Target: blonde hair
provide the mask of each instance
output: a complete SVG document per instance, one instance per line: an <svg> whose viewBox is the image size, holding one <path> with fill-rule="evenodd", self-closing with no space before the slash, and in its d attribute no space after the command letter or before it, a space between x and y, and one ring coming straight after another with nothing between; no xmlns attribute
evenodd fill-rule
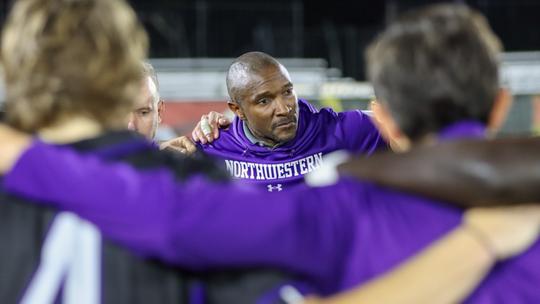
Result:
<svg viewBox="0 0 540 304"><path fill-rule="evenodd" d="M153 99L154 103L154 105L158 103L160 100L159 87L159 83L157 75L157 73L152 65L148 62L143 62L142 65L142 71L145 83L145 86L148 80L148 78L152 85L148 84L149 85L149 89Z"/></svg>
<svg viewBox="0 0 540 304"><path fill-rule="evenodd" d="M140 92L140 82L142 75L140 64L146 57L148 40L146 34L129 5L124 0L19 0L15 4L4 28L2 36L1 59L3 64L6 87L6 120L10 125L25 131L32 132L52 124L63 117L75 114L83 114L107 127L115 126L123 122L122 117L131 111L133 104Z"/></svg>

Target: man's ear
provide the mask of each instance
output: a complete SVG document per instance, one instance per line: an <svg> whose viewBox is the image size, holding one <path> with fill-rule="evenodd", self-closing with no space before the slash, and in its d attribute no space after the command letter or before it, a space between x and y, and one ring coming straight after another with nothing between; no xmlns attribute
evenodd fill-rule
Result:
<svg viewBox="0 0 540 304"><path fill-rule="evenodd" d="M242 120L245 120L244 112L238 103L234 101L228 101L228 106L231 111Z"/></svg>
<svg viewBox="0 0 540 304"><path fill-rule="evenodd" d="M498 131L505 121L510 108L512 103L512 96L510 91L505 88L500 88L495 98L489 117L488 126L488 130L493 133L495 133Z"/></svg>
<svg viewBox="0 0 540 304"><path fill-rule="evenodd" d="M396 152L404 151L408 149L410 145L410 141L402 132L395 121L390 113L389 109L383 104L376 100L375 100L370 103L370 108L373 113L373 121L379 131L383 137L390 145L392 149Z"/></svg>

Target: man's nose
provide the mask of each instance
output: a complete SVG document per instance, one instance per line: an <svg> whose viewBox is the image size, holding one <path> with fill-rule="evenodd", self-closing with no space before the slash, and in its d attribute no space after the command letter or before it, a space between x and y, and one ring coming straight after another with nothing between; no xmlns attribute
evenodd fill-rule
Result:
<svg viewBox="0 0 540 304"><path fill-rule="evenodd" d="M128 116L128 124L127 126L128 130L136 131L138 129L136 128L135 115L132 113L131 112Z"/></svg>
<svg viewBox="0 0 540 304"><path fill-rule="evenodd" d="M283 99L278 99L276 103L276 114L281 115L287 115L291 112L293 107L292 106L287 100Z"/></svg>

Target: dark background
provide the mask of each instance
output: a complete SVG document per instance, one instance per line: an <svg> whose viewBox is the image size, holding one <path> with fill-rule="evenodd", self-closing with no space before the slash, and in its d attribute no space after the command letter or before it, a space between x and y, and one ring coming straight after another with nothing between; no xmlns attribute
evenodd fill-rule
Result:
<svg viewBox="0 0 540 304"><path fill-rule="evenodd" d="M236 57L246 51L255 50L265 51L277 57L325 58L330 66L341 69L343 74L360 80L364 80L362 53L366 45L386 23L402 12L421 5L441 1L413 0L351 1L335 0L321 1L297 0L159 0L130 0L150 34L151 42L150 57ZM486 15L495 31L501 38L507 51L530 50L540 50L540 0L470 0L453 2L465 3L477 9ZM13 0L0 0L0 16L2 23Z"/></svg>

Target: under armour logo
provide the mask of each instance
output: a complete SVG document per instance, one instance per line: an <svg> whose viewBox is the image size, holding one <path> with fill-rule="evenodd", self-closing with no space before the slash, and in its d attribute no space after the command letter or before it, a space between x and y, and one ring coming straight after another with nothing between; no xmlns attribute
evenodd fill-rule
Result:
<svg viewBox="0 0 540 304"><path fill-rule="evenodd" d="M268 184L267 186L268 190L268 192L274 192L272 191L277 190L278 192L283 190L282 188L282 184L276 184L274 187L272 184Z"/></svg>

